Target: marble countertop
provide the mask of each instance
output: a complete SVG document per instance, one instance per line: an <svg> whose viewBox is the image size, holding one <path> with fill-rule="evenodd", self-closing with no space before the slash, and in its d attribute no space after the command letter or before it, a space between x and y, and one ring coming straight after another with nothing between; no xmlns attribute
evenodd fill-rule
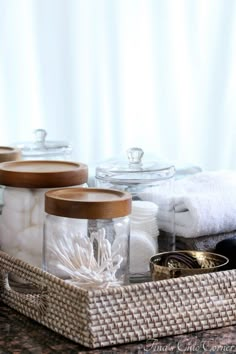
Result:
<svg viewBox="0 0 236 354"><path fill-rule="evenodd" d="M134 343L112 347L92 350L75 343L57 334L34 321L29 319L0 302L0 354L26 354L30 353L37 354L44 354L59 353L61 354L96 353L110 354L119 352L124 354L129 353L133 353L138 354L145 353L149 354L154 353L183 353L190 354L207 353L211 354L222 353L236 353L236 326L232 326L221 328L197 332L189 334L175 336L162 338L150 341Z"/></svg>

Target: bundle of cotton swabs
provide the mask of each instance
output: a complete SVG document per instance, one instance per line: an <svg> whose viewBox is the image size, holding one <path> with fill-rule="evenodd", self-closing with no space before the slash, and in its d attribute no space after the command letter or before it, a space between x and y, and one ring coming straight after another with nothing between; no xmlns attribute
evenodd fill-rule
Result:
<svg viewBox="0 0 236 354"><path fill-rule="evenodd" d="M111 243L106 238L105 230L103 228L95 232L92 232L89 237L80 233L77 234L76 237L70 237L62 239L58 239L53 245L51 250L57 258L58 262L58 268L71 277L67 281L75 285L89 289L97 288L101 288L120 285L120 281L116 277L116 273L120 266L124 258L118 253L119 249L114 252L111 249ZM95 258L94 250L94 242L96 242L97 256Z"/></svg>

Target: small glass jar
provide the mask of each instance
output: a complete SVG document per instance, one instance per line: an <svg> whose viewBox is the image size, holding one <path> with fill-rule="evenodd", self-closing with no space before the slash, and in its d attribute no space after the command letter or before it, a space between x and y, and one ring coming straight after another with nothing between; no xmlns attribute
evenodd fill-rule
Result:
<svg viewBox="0 0 236 354"><path fill-rule="evenodd" d="M36 161L38 160L26 161L25 160L2 163L0 166L0 183L3 187L3 204L2 213L0 216L0 246L1 250L34 266L42 267L42 252L43 236L44 214L44 196L46 191L56 188L83 185L87 182L88 174L88 169L86 164L61 161Z"/></svg>
<svg viewBox="0 0 236 354"><path fill-rule="evenodd" d="M58 141L46 140L47 132L43 129L36 129L34 132L35 140L31 142L32 141L20 142L16 142L14 145L20 149L22 153L22 160L61 160L70 161L72 156L72 146L65 141Z"/></svg>
<svg viewBox="0 0 236 354"><path fill-rule="evenodd" d="M129 217L131 210L131 195L120 191L95 188L72 188L70 189L61 189L50 191L45 194L45 208L46 216L45 220L44 237L43 266L44 270L61 278L77 286L90 289L124 285L128 283L129 259L129 231L130 233Z"/></svg>
<svg viewBox="0 0 236 354"><path fill-rule="evenodd" d="M158 252L170 251L175 249L174 214L173 206L168 202L167 195L172 191L175 172L175 167L165 161L155 160L148 160L143 157L145 152L140 148L130 148L127 152L127 160L121 159L111 159L100 164L96 169L95 183L97 187L104 188L114 188L122 191L126 191L132 194L131 232L130 237L130 279L134 282L140 282L150 280L149 259Z"/></svg>

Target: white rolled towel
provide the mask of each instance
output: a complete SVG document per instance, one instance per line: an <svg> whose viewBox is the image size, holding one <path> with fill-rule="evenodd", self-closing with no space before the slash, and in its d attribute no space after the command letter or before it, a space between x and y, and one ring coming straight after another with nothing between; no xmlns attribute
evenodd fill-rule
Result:
<svg viewBox="0 0 236 354"><path fill-rule="evenodd" d="M229 170L221 170L219 171L204 171L187 177L174 182L174 192L171 193L163 188L162 191L158 190L156 194L152 192L152 201L154 199L159 206L158 219L159 228L168 232L173 232L173 222L176 235L182 236L188 238L217 234L224 232L229 232L236 229L236 172ZM172 208L174 208L175 214L173 219L173 213ZM148 194L144 196L147 198Z"/></svg>

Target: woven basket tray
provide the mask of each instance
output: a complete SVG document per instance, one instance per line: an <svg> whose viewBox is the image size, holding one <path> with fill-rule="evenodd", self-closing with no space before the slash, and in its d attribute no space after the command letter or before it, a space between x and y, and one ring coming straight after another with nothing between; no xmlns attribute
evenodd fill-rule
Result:
<svg viewBox="0 0 236 354"><path fill-rule="evenodd" d="M56 277L0 251L1 286L0 291L2 301L19 312L74 341L88 347L93 348L150 339L236 324L236 270L172 279L93 291L87 291L68 284ZM9 284L8 277L10 273L20 277L34 285L34 291L26 293L17 291Z"/></svg>

